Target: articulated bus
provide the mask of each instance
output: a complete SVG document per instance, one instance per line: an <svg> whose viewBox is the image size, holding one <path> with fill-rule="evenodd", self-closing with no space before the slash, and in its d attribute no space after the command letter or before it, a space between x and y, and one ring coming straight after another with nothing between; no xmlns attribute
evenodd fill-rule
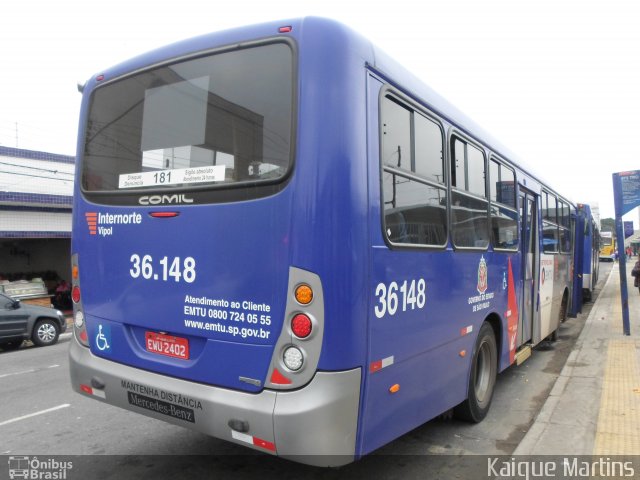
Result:
<svg viewBox="0 0 640 480"><path fill-rule="evenodd" d="M554 334L567 313L572 283L574 205L528 169L469 119L361 36L334 21L309 18L218 32L162 48L99 73L84 85L78 145L72 252L75 329L69 356L73 389L88 397L271 454L315 465L341 465L357 459L446 411L479 423L489 411L498 372L526 359L535 345Z"/></svg>
<svg viewBox="0 0 640 480"><path fill-rule="evenodd" d="M610 231L600 231L601 239L601 245L599 253L599 260L604 261L608 261L613 262L615 259L616 243L616 239L614 233Z"/></svg>

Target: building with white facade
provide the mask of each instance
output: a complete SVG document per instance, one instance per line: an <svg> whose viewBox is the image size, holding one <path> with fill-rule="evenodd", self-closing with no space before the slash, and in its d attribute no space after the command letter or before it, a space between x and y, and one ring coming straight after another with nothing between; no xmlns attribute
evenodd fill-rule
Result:
<svg viewBox="0 0 640 480"><path fill-rule="evenodd" d="M59 279L70 280L70 248L72 203L75 161L74 157L49 153L0 146L0 279L14 280L24 278L42 277L49 284Z"/></svg>

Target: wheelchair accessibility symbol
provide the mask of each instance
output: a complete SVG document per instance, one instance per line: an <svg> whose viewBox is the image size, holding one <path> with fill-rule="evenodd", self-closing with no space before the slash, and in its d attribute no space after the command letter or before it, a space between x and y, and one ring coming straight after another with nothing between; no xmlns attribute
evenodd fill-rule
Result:
<svg viewBox="0 0 640 480"><path fill-rule="evenodd" d="M97 349L103 352L110 350L111 346L111 341L110 328L99 323L98 328L98 333L95 338L95 344Z"/></svg>

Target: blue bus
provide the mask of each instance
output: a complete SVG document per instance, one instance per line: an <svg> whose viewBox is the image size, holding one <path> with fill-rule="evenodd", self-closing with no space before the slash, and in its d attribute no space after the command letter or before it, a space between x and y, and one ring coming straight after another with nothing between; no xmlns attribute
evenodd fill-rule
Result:
<svg viewBox="0 0 640 480"><path fill-rule="evenodd" d="M525 359L537 343L554 334L567 312L572 283L574 205L528 169L473 122L368 41L341 24L317 17L217 32L156 50L98 73L84 85L77 153L77 177L73 214L72 268L75 326L69 355L72 387L85 396L271 454L314 465L340 465L356 460L451 408L460 418L479 423L490 409L497 373Z"/></svg>
<svg viewBox="0 0 640 480"><path fill-rule="evenodd" d="M593 297L593 293L598 280L599 269L600 233L598 222L593 215L590 205L579 203L576 210L576 219L575 232L576 232L574 257L575 261L575 269L574 290L577 295L576 304L581 305L582 303L591 301Z"/></svg>
<svg viewBox="0 0 640 480"><path fill-rule="evenodd" d="M571 304L568 316L575 317L582 311L583 304L592 301L595 288L599 275L599 257L601 245L601 237L598 220L594 217L590 204L578 203L572 217L574 224L573 228L575 233L574 246L573 284Z"/></svg>

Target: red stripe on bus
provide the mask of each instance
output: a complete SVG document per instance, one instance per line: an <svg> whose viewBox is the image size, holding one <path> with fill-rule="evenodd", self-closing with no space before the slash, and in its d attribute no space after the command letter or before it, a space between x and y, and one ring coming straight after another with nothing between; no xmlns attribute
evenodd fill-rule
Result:
<svg viewBox="0 0 640 480"><path fill-rule="evenodd" d="M265 449L271 451L276 451L275 444L259 438L255 437L253 437L253 443L254 445Z"/></svg>

